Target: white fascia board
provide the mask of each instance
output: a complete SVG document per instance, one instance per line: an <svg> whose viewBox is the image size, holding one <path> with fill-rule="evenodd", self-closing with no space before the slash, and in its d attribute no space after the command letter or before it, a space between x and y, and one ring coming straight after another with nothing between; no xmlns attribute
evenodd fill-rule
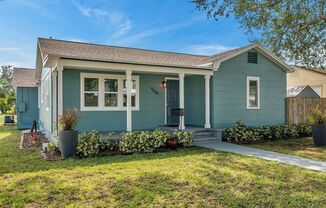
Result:
<svg viewBox="0 0 326 208"><path fill-rule="evenodd" d="M92 61L76 60L68 59L61 59L60 62L65 68L80 69L95 70L112 71L116 70L117 71L122 71L131 70L135 72L159 73L176 74L182 73L186 74L199 75L213 75L213 70L205 69L200 69L182 68L163 66L140 65L140 64L118 63Z"/></svg>

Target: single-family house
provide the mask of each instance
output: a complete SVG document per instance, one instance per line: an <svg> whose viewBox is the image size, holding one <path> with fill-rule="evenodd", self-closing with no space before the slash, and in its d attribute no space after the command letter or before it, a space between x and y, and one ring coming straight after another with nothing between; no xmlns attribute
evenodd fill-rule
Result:
<svg viewBox="0 0 326 208"><path fill-rule="evenodd" d="M325 98L326 98L326 70L310 69L296 66L291 68L295 69L294 70L294 72L287 75L287 93L288 97L293 97L298 95L306 86L310 86L320 97Z"/></svg>
<svg viewBox="0 0 326 208"><path fill-rule="evenodd" d="M77 130L84 131L94 130L103 131L125 131L153 129L166 125L178 125L182 129L192 126L198 126L204 128L223 128L232 126L236 121L241 120L251 126L280 124L285 123L286 74L293 69L260 44L253 44L221 53L211 56L187 54L93 44L51 39L39 38L37 44L35 79L38 90L38 117L46 134L50 136L56 134L58 127L57 122L59 117L66 109L77 108L82 117L77 126ZM184 109L184 116L179 119L178 115L173 112L179 108Z"/></svg>

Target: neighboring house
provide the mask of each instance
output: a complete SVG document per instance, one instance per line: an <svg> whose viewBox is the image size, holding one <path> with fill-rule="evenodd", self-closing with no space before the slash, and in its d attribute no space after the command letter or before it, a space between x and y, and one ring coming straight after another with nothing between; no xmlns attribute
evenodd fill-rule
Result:
<svg viewBox="0 0 326 208"><path fill-rule="evenodd" d="M320 98L320 97L315 90L310 87L311 86L306 86L300 93L295 96L297 98Z"/></svg>
<svg viewBox="0 0 326 208"><path fill-rule="evenodd" d="M17 121L17 125L18 129L31 129L33 120L38 120L38 88L36 87L35 76L36 69L20 68L14 68L13 74L13 78L11 84L15 88L16 94L16 103Z"/></svg>
<svg viewBox="0 0 326 208"><path fill-rule="evenodd" d="M326 98L326 70L307 69L300 67L295 66L294 68L293 66L294 72L287 75L287 96L290 97L294 97L298 95L306 86L310 86L320 97L322 97Z"/></svg>
<svg viewBox="0 0 326 208"><path fill-rule="evenodd" d="M149 129L154 129L164 125L178 125L178 117L172 113L174 108L184 108L184 118L179 125L182 129L189 125L210 128L221 128L233 126L237 120L242 120L250 126L258 126L266 124L281 124L285 122L286 72L292 72L291 68L265 48L258 44L254 44L232 50L212 56L204 56L130 48L100 45L39 38L37 46L36 69L36 77L40 101L39 118L48 135L56 135L58 117L67 109L76 108L81 112L82 118L78 123L77 129L81 131L97 130L102 131L125 131Z"/></svg>

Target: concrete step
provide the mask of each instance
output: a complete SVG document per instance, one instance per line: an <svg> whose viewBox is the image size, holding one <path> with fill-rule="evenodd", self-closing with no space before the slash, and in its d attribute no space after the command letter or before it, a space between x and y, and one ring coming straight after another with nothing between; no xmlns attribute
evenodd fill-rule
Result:
<svg viewBox="0 0 326 208"><path fill-rule="evenodd" d="M195 138L193 139L193 143L208 142L217 142L221 141L219 138L215 137L207 137L205 138Z"/></svg>

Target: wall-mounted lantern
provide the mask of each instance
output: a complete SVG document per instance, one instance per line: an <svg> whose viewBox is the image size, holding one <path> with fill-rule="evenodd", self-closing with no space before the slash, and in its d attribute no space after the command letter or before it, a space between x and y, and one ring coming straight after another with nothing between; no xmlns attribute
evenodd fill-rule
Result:
<svg viewBox="0 0 326 208"><path fill-rule="evenodd" d="M160 88L167 88L167 82L166 81L162 81L160 86L162 87Z"/></svg>

